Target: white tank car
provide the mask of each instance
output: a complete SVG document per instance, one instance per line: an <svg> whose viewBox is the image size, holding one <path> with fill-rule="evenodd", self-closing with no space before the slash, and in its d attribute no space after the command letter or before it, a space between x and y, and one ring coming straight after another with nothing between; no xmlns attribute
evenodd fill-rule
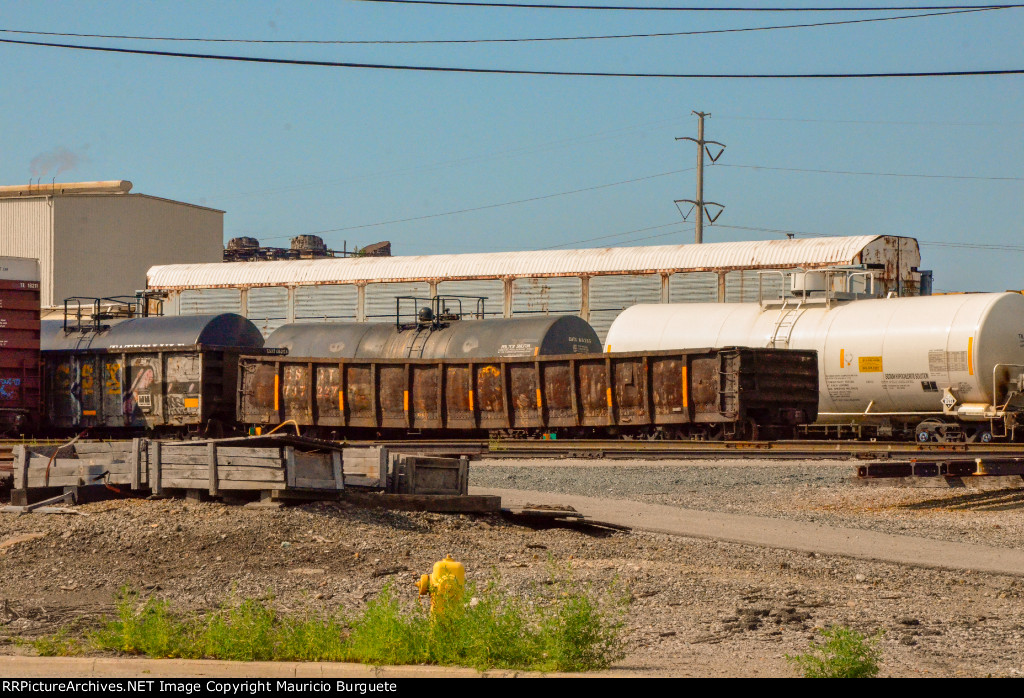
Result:
<svg viewBox="0 0 1024 698"><path fill-rule="evenodd" d="M972 437L1011 436L1024 403L1021 394L1024 371L1024 296L1014 293L987 293L842 301L792 298L768 303L658 304L632 306L619 315L609 330L605 347L611 352L737 346L813 349L818 351L820 387L819 424L867 424L916 428L919 440ZM944 421L969 422L961 429L940 425Z"/></svg>

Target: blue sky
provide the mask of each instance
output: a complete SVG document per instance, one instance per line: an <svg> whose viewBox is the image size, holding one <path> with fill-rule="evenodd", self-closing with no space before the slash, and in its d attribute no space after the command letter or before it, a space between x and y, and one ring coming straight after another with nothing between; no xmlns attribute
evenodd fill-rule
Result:
<svg viewBox="0 0 1024 698"><path fill-rule="evenodd" d="M728 145L718 165L706 169L706 198L727 206L716 226L705 227L705 242L781 238L784 231L826 235L900 234L922 241L923 267L933 269L938 290L1023 289L1021 221L1024 217L1024 76L812 80L680 79L488 75L272 65L116 54L0 44L5 101L0 183L129 179L139 192L225 209L225 236L252 235L267 244L286 246L291 235L318 232L334 248L391 239L395 255L692 242L693 224L683 221L672 200L694 197L695 146L674 138L697 135L693 110L709 112L705 137ZM575 71L686 73L840 73L1024 69L1024 8L838 26L659 38L451 45L338 45L176 42L33 36L10 31L277 40L379 40L527 38L741 28L906 15L914 12L802 13L599 12L394 5L358 2L6 2L0 8L0 38L140 49L370 63ZM735 2L648 0L644 5L739 5ZM789 0L784 7L824 4ZM823 170L869 174L788 171Z"/></svg>

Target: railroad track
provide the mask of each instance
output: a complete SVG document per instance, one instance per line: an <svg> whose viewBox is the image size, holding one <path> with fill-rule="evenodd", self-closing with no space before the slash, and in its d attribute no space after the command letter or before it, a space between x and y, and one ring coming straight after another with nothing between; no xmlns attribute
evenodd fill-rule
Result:
<svg viewBox="0 0 1024 698"><path fill-rule="evenodd" d="M952 458L1001 458L1024 457L1024 444L992 444L888 442L827 441L724 442L688 441L556 440L551 441L529 440L467 441L448 440L444 441L392 441L358 442L362 445L383 445L396 450L412 450L435 453L459 453L476 457L499 458L588 458L621 459L724 458L736 459L775 458L787 459L852 458L880 460L891 459L939 461Z"/></svg>
<svg viewBox="0 0 1024 698"><path fill-rule="evenodd" d="M382 445L395 451L467 455L473 458L513 459L538 458L625 460L629 459L658 460L697 458L760 459L804 459L853 458L867 460L895 460L933 462L981 458L1024 458L1024 444L994 444L828 441L722 442L694 441L553 440L522 440L504 439L487 441L477 440L445 440L355 441L350 443L361 446ZM13 451L15 446L25 443L36 445L58 445L63 441L43 440L28 442L17 440L0 440L0 479L13 472Z"/></svg>

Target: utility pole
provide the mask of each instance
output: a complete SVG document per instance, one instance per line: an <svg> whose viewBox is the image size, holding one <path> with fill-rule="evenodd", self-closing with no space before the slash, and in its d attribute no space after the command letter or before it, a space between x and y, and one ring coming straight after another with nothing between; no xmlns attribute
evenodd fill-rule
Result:
<svg viewBox="0 0 1024 698"><path fill-rule="evenodd" d="M705 205L717 206L720 210L713 216L707 213L708 221L713 224L724 210L724 206L715 202L705 201L703 194L703 181L704 157L706 152L712 163L716 162L724 152L726 146L716 141L705 141L704 136L704 119L711 114L693 111L692 113L698 117L698 139L687 137L678 137L674 140L686 140L696 143L698 147L696 177L696 200L682 199L674 201L677 207L681 203L691 203L696 209L697 214L695 224L695 242L700 245L703 241L703 223L706 210ZM713 156L707 144L712 144L720 147L719 151ZM684 215L684 220L688 217Z"/></svg>

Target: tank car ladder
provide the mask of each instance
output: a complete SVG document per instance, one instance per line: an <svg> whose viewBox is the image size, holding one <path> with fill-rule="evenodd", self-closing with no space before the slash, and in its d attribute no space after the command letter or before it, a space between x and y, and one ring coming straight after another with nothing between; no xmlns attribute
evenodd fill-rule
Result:
<svg viewBox="0 0 1024 698"><path fill-rule="evenodd" d="M797 301L795 305L790 305L789 299L785 299L779 311L779 315L770 341L768 346L772 348L789 348L789 345L795 323L802 313L804 300L802 298ZM783 346L779 346L779 342L784 342Z"/></svg>
<svg viewBox="0 0 1024 698"><path fill-rule="evenodd" d="M417 327L415 336L410 344L407 354L407 358L422 358L424 347L431 334L431 328Z"/></svg>

